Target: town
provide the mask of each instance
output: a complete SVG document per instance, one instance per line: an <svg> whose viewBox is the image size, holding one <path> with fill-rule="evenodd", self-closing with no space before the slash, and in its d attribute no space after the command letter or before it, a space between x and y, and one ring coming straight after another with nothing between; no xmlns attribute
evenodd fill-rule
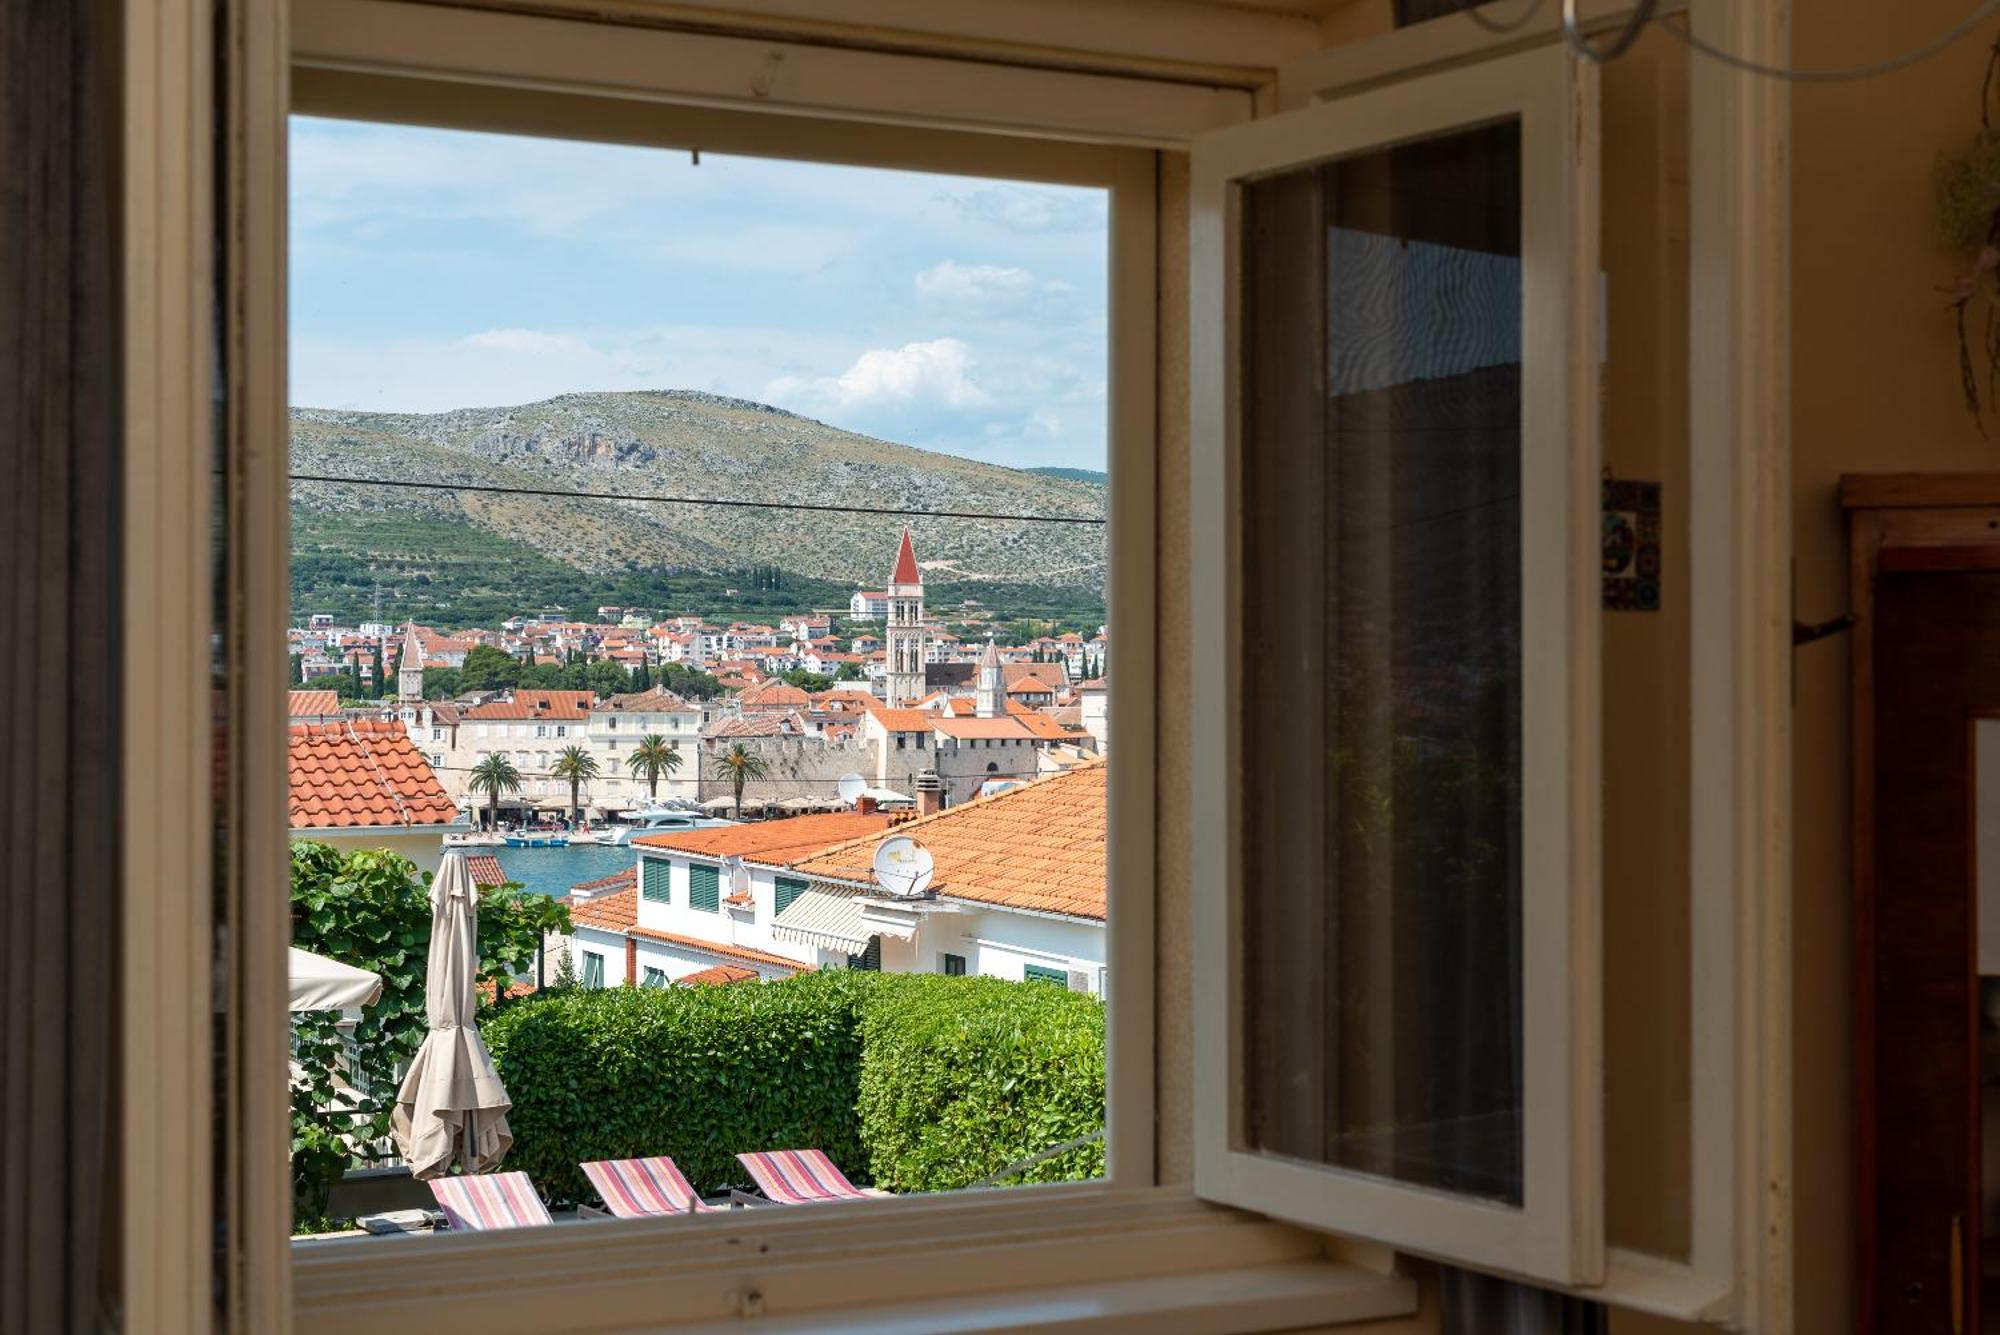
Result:
<svg viewBox="0 0 2000 1335"><path fill-rule="evenodd" d="M289 697L293 836L345 848L385 848L434 871L447 848L629 846L622 867L566 887L575 931L555 944L557 970L587 986L738 982L840 967L1046 980L1080 992L1103 994L1108 636L1070 633L1010 644L955 635L927 612L915 541L905 529L883 588L858 590L845 610L805 610L770 625L725 625L605 606L587 623L548 615L448 633L418 624L338 626L322 615L289 632L297 682ZM887 903L871 869L876 848L887 838L916 839L936 877L934 888ZM496 854L470 859L482 885L514 880ZM994 623L983 608L959 607L955 624Z"/></svg>

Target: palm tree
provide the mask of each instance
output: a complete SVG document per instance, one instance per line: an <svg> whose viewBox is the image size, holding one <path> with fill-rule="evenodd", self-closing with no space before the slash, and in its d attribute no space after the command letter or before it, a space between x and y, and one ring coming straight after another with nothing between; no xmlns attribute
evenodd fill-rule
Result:
<svg viewBox="0 0 2000 1335"><path fill-rule="evenodd" d="M484 792L488 797L488 827L497 829L497 799L503 793L514 793L520 790L522 781L519 771L504 753L493 753L482 757L470 772L468 787L475 793Z"/></svg>
<svg viewBox="0 0 2000 1335"><path fill-rule="evenodd" d="M749 780L764 778L768 770L763 759L738 741L716 759L716 776L728 780L733 788L736 818L741 821L744 787Z"/></svg>
<svg viewBox="0 0 2000 1335"><path fill-rule="evenodd" d="M648 734L642 738L628 758L627 764L635 778L643 775L649 785L649 795L656 797L658 780L663 772L670 776L682 766L683 756L661 734Z"/></svg>
<svg viewBox="0 0 2000 1335"><path fill-rule="evenodd" d="M551 767L551 776L568 781L571 793L571 825L579 823L579 790L582 782L599 777L600 771L598 763L583 747L572 745L563 750Z"/></svg>

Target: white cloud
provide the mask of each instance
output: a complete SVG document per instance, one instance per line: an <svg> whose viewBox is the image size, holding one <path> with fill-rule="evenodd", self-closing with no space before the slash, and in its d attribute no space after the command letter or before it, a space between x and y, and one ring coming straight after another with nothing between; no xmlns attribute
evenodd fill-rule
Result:
<svg viewBox="0 0 2000 1335"><path fill-rule="evenodd" d="M956 338L939 339L865 351L840 375L814 378L781 377L768 383L764 394L773 403L797 405L808 411L854 411L920 405L967 409L987 404L989 396L972 377L973 360L970 347Z"/></svg>
<svg viewBox="0 0 2000 1335"><path fill-rule="evenodd" d="M917 298L927 306L948 310L964 318L989 318L1041 311L1051 314L1053 306L1073 291L1066 283L1041 280L1024 267L961 263L945 260L916 274L914 282Z"/></svg>
<svg viewBox="0 0 2000 1335"><path fill-rule="evenodd" d="M1106 225L1108 214L1105 191L1090 189L1040 187L1006 184L960 193L942 192L939 197L968 217L1015 233L1042 233L1102 230Z"/></svg>

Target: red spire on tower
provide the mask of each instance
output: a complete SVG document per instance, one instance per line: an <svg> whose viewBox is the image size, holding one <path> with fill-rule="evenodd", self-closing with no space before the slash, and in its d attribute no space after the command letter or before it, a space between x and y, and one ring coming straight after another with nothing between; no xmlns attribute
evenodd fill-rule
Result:
<svg viewBox="0 0 2000 1335"><path fill-rule="evenodd" d="M897 584L921 584L921 574L915 559L910 532L907 527L903 530L899 550L891 577L891 582Z"/></svg>

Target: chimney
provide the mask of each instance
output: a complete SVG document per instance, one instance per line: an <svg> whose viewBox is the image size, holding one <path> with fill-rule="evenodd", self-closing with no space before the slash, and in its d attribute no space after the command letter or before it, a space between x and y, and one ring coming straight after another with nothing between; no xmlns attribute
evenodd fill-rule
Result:
<svg viewBox="0 0 2000 1335"><path fill-rule="evenodd" d="M920 816L935 814L943 809L944 794L941 778L934 769L926 769L917 775L914 783L917 799L917 809Z"/></svg>
<svg viewBox="0 0 2000 1335"><path fill-rule="evenodd" d="M873 813L877 807L876 798L864 795L856 799L856 813L865 815Z"/></svg>

